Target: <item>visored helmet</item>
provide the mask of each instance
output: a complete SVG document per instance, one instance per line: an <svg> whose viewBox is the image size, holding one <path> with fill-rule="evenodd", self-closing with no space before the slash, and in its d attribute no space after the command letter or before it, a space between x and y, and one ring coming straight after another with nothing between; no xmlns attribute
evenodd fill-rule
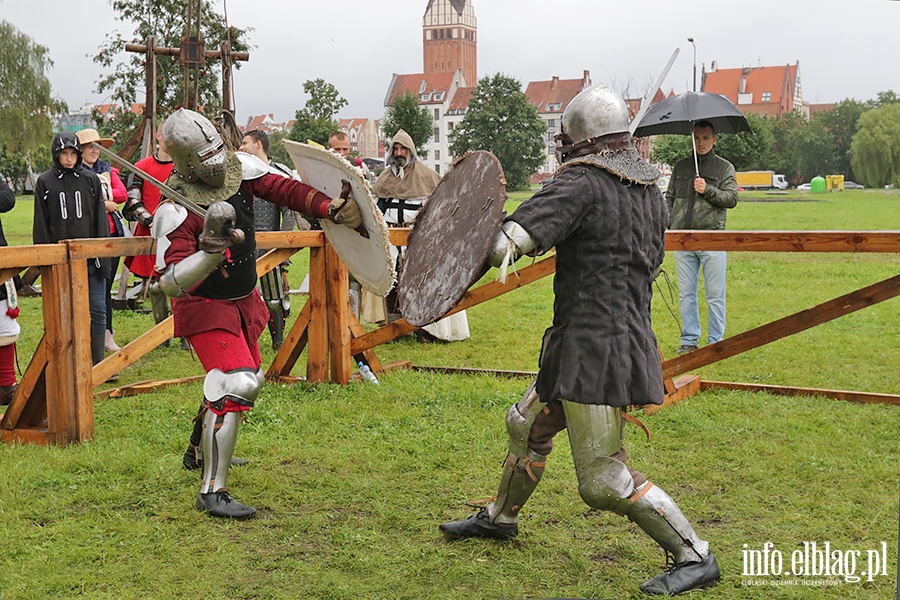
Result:
<svg viewBox="0 0 900 600"><path fill-rule="evenodd" d="M562 132L573 145L583 141L617 133L629 132L629 113L624 101L620 95L605 84L600 83L592 86L579 93L567 106L562 117Z"/></svg>
<svg viewBox="0 0 900 600"><path fill-rule="evenodd" d="M173 161L176 171L187 181L201 181L213 187L221 187L225 184L226 164L226 156L224 143L219 133L209 119L194 111L182 108L167 118L163 126L162 135L164 144Z"/></svg>

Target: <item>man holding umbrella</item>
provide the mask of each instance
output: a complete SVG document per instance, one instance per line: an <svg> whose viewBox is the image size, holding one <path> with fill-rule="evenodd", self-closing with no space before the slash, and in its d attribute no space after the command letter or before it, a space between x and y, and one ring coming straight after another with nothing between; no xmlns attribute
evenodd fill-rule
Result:
<svg viewBox="0 0 900 600"><path fill-rule="evenodd" d="M693 126L695 155L676 162L665 196L669 210L669 229L706 230L724 230L726 222L726 210L736 206L738 198L735 170L732 164L715 154L716 131L711 121L699 120ZM723 339L726 321L726 251L675 251L676 269L679 288L679 303L682 322L680 354L698 349L700 330L698 299L698 278L702 268L708 309L708 344L715 343Z"/></svg>

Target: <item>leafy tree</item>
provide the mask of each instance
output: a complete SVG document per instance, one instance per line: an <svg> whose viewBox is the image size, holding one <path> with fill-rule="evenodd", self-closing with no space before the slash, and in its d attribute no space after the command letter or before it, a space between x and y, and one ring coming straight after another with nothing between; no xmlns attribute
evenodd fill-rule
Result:
<svg viewBox="0 0 900 600"><path fill-rule="evenodd" d="M289 155L283 145L282 140L286 138L289 139L289 132L279 131L269 134L269 150L268 155L271 160L284 164L293 168L293 163Z"/></svg>
<svg viewBox="0 0 900 600"><path fill-rule="evenodd" d="M94 115L102 135L115 136L118 144L122 144L142 118L130 112L132 104L144 101L145 73L145 54L125 52L125 43L145 44L149 36L155 36L157 47L180 47L187 20L185 0L110 0L110 4L115 12L117 20L134 24L132 38L127 40L117 30L108 35L93 59L95 63L112 70L98 81L98 93L109 93L113 103L122 108L109 122ZM156 56L157 76L156 80L157 106L163 114L183 105L185 76L178 56ZM248 51L247 34L253 29L226 28L224 17L216 12L208 2L201 2L200 34L210 50L217 50L221 42L230 40L232 51ZM216 116L221 107L219 77L221 62L208 60L196 83L198 91L198 109L211 117ZM240 63L234 63L235 68L240 68Z"/></svg>
<svg viewBox="0 0 900 600"><path fill-rule="evenodd" d="M718 134L714 152L732 162L737 171L754 170L771 170L768 160L774 140L768 120L755 114L747 114L746 118L753 132L743 132L736 134Z"/></svg>
<svg viewBox="0 0 900 600"><path fill-rule="evenodd" d="M338 122L335 118L336 113L348 103L333 85L320 78L315 80L307 80L303 85L304 92L310 95L303 109L297 111L295 115L295 121L287 138L305 143L310 140L323 145L327 145L330 134L338 128Z"/></svg>
<svg viewBox="0 0 900 600"><path fill-rule="evenodd" d="M41 149L48 149L53 135L53 125L49 115L67 111L65 103L51 97L51 86L46 74L52 63L48 56L48 49L38 44L7 21L0 21L0 154L0 173L10 178L18 188L28 174L28 161Z"/></svg>
<svg viewBox="0 0 900 600"><path fill-rule="evenodd" d="M851 151L853 168L862 183L871 187L879 187L890 183L900 187L900 103L887 103L880 107L866 112L860 117L858 130L852 141Z"/></svg>
<svg viewBox="0 0 900 600"><path fill-rule="evenodd" d="M544 160L543 139L546 127L537 110L522 90L520 80L498 73L491 77L487 77L480 80L472 96L465 116L451 135L451 152L458 157L471 150L487 150L496 155L502 165L509 189L527 189L530 177Z"/></svg>
<svg viewBox="0 0 900 600"><path fill-rule="evenodd" d="M417 153L421 158L425 158L427 154L426 145L432 136L434 127L434 120L427 110L419 106L417 96L412 93L405 93L397 96L394 101L387 109L382 123L382 127L386 140L390 141L401 128L408 133L416 146Z"/></svg>
<svg viewBox="0 0 900 600"><path fill-rule="evenodd" d="M879 108L887 104L900 103L900 96L892 90L888 90L886 91L878 92L876 99L868 101L867 105L870 108Z"/></svg>
<svg viewBox="0 0 900 600"><path fill-rule="evenodd" d="M771 147L768 161L769 169L785 175L787 179L795 184L802 182L798 157L793 148L793 141L797 131L807 126L805 119L799 114L794 111L780 118L774 117L766 117L767 126L773 137L773 143Z"/></svg>
<svg viewBox="0 0 900 600"><path fill-rule="evenodd" d="M661 135L654 138L651 154L651 159L655 162L666 164L673 167L677 161L691 154L692 150L691 137L686 135L676 135Z"/></svg>
<svg viewBox="0 0 900 600"><path fill-rule="evenodd" d="M848 179L853 179L853 175L850 157L850 151L852 139L857 130L857 123L860 117L868 108L866 104L855 100L845 99L832 109L815 115L811 121L813 127L817 121L831 138L832 146L831 150L832 158L828 167L831 173L844 174Z"/></svg>

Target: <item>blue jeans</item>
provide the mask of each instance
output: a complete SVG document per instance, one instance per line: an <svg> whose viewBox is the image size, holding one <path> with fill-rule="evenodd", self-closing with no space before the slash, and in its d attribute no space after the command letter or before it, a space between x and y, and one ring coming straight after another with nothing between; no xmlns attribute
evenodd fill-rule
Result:
<svg viewBox="0 0 900 600"><path fill-rule="evenodd" d="M677 277L679 289L679 304L682 321L681 345L697 346L701 332L698 302L698 286L699 274L702 268L708 311L708 343L713 344L723 339L726 322L726 272L727 256L725 251L675 251Z"/></svg>
<svg viewBox="0 0 900 600"><path fill-rule="evenodd" d="M90 316L90 333L91 337L104 337L107 325L106 294L107 286L107 280L100 271L88 275L89 308Z"/></svg>

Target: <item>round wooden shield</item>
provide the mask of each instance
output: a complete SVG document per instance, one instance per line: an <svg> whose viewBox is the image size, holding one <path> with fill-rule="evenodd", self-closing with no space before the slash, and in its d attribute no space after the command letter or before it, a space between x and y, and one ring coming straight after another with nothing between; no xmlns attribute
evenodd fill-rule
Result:
<svg viewBox="0 0 900 600"><path fill-rule="evenodd" d="M342 157L321 148L285 139L283 143L294 164L302 181L314 187L333 198L339 196L342 190L342 180L350 181L352 190L351 195L359 207L368 238L356 231L323 218L320 222L325 235L352 275L365 289L378 296L385 296L393 287L395 280L394 268L390 256L388 232L383 216L376 204L368 182L357 169Z"/></svg>
<svg viewBox="0 0 900 600"><path fill-rule="evenodd" d="M470 286L484 274L488 255L505 213L503 209L507 196L502 168L497 158L488 151L476 151L463 156L440 181L417 216L403 261L397 288L402 315L411 325L422 326L438 320L460 301Z"/></svg>

